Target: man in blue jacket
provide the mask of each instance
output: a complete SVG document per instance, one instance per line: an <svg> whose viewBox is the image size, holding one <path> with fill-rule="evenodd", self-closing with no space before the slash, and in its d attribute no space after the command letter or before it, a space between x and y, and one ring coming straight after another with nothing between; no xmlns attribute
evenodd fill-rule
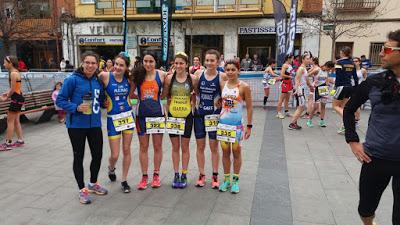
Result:
<svg viewBox="0 0 400 225"><path fill-rule="evenodd" d="M99 195L103 195L107 194L107 190L99 184L97 180L101 164L103 143L103 137L101 127L101 118L100 103L104 101L103 87L97 77L97 73L99 58L97 54L93 52L85 52L82 56L82 66L75 71L65 80L61 90L57 97L56 104L67 112L66 125L72 146L74 155L73 168L74 173L79 189L79 199L82 204L87 204L92 203L88 193L94 193ZM86 138L89 145L92 157L90 168L91 176L87 188L85 187L83 169L83 162Z"/></svg>

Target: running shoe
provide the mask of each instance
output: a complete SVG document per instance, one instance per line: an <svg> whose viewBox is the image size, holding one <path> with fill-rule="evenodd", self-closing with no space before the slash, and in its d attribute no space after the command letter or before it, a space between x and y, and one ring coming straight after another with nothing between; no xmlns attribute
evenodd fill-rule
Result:
<svg viewBox="0 0 400 225"><path fill-rule="evenodd" d="M288 129L291 130L299 130L303 128L297 124L293 123L290 123Z"/></svg>
<svg viewBox="0 0 400 225"><path fill-rule="evenodd" d="M175 174L172 184L172 188L177 189L175 188L180 188L181 186L181 180L178 172L177 174Z"/></svg>
<svg viewBox="0 0 400 225"><path fill-rule="evenodd" d="M327 127L327 125L325 121L324 120L320 120L319 122L319 126L322 127Z"/></svg>
<svg viewBox="0 0 400 225"><path fill-rule="evenodd" d="M147 187L148 177L146 176L142 176L142 178L140 182L137 186L138 191L139 190L143 190L147 189Z"/></svg>
<svg viewBox="0 0 400 225"><path fill-rule="evenodd" d="M313 126L312 120L307 120L306 125L310 128L314 127L314 124Z"/></svg>
<svg viewBox="0 0 400 225"><path fill-rule="evenodd" d="M186 174L182 174L181 176L180 183L180 188L184 189L185 188L187 187L187 175Z"/></svg>
<svg viewBox="0 0 400 225"><path fill-rule="evenodd" d="M106 189L103 187L98 183L90 183L89 182L88 187L89 192L94 193L98 195L106 195L108 193L107 189Z"/></svg>
<svg viewBox="0 0 400 225"><path fill-rule="evenodd" d="M12 150L12 145L10 144L4 143L0 145L0 151L7 151Z"/></svg>
<svg viewBox="0 0 400 225"><path fill-rule="evenodd" d="M343 125L341 127L337 132L339 134L344 134L345 133L345 129Z"/></svg>
<svg viewBox="0 0 400 225"><path fill-rule="evenodd" d="M15 147L23 147L25 143L23 142L25 141L19 140L16 141L10 145L14 148Z"/></svg>
<svg viewBox="0 0 400 225"><path fill-rule="evenodd" d="M292 117L292 114L289 113L289 111L285 111L285 112L284 116L288 117Z"/></svg>
<svg viewBox="0 0 400 225"><path fill-rule="evenodd" d="M130 193L131 192L131 188L128 184L127 181L123 181L125 182L121 182L121 186L123 187L121 187L124 193Z"/></svg>
<svg viewBox="0 0 400 225"><path fill-rule="evenodd" d="M212 189L218 189L219 187L219 185L218 176L213 176L212 179Z"/></svg>
<svg viewBox="0 0 400 225"><path fill-rule="evenodd" d="M161 182L159 176L159 174L154 173L153 176L153 178L151 186L153 188L159 188L161 186Z"/></svg>
<svg viewBox="0 0 400 225"><path fill-rule="evenodd" d="M84 188L80 190L79 193L79 200L81 204L90 204L91 202L90 195L89 197L89 192L87 188Z"/></svg>
<svg viewBox="0 0 400 225"><path fill-rule="evenodd" d="M204 176L206 175L200 174L196 184L196 187L204 187L206 182L206 177Z"/></svg>
<svg viewBox="0 0 400 225"><path fill-rule="evenodd" d="M234 194L240 193L239 192L239 182L238 180L234 180L232 183L231 189L231 193Z"/></svg>
<svg viewBox="0 0 400 225"><path fill-rule="evenodd" d="M112 180L112 182L116 181L116 177L115 170L117 168L110 169L110 167L108 167L108 176L111 182Z"/></svg>
<svg viewBox="0 0 400 225"><path fill-rule="evenodd" d="M284 119L286 117L280 112L278 112L276 116L276 117L280 119Z"/></svg>
<svg viewBox="0 0 400 225"><path fill-rule="evenodd" d="M231 184L230 185L230 181L225 181L222 183L223 184L219 186L219 191L222 192L226 192L229 188Z"/></svg>

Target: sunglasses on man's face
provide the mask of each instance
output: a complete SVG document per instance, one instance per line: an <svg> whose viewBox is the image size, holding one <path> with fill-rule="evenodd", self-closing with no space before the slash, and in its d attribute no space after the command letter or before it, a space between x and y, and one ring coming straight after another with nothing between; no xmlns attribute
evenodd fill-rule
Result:
<svg viewBox="0 0 400 225"><path fill-rule="evenodd" d="M381 52L382 50L384 53L385 54L390 54L394 51L400 51L400 47L392 47L382 46Z"/></svg>

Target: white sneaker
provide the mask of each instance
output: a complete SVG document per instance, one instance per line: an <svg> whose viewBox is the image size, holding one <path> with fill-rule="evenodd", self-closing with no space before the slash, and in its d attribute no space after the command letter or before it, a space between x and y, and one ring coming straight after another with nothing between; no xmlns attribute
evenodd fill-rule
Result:
<svg viewBox="0 0 400 225"><path fill-rule="evenodd" d="M284 119L286 117L280 112L278 112L276 116L276 117L280 119Z"/></svg>

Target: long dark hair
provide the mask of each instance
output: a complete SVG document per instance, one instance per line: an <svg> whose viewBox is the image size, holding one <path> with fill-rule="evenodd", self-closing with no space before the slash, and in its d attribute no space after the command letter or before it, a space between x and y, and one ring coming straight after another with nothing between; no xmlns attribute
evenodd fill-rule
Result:
<svg viewBox="0 0 400 225"><path fill-rule="evenodd" d="M146 71L143 65L143 63L141 63L141 64L133 68L131 72L133 79L132 79L136 85L136 86L140 86L144 82L146 74ZM145 51L143 55L143 60L146 55L152 56L155 61L156 65L157 65L157 61L158 59L155 53L149 51ZM155 67L157 68L157 66Z"/></svg>
<svg viewBox="0 0 400 225"><path fill-rule="evenodd" d="M174 60L176 60L178 58L182 59L187 63L185 64L189 65L188 58L188 56L183 52L179 52L175 55ZM187 75L187 79L189 84L190 90L191 93L194 89L192 78L187 67L187 70L185 71ZM171 97L171 94L173 83L176 79L176 70L175 70L172 77L171 82L169 86L168 97Z"/></svg>

